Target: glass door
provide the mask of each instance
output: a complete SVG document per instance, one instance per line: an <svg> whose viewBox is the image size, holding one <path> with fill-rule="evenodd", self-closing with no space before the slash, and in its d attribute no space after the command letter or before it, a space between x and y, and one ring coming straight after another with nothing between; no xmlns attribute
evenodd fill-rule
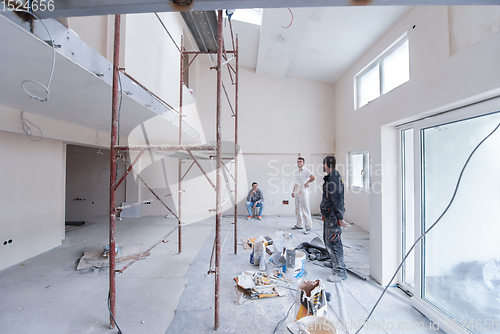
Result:
<svg viewBox="0 0 500 334"><path fill-rule="evenodd" d="M415 184L420 186L415 188L415 221L417 237L432 228L416 248L415 269L415 288L417 292L415 306L434 321L438 321L440 329L450 333L465 329L471 333L485 333L500 332L500 243L497 239L500 235L500 128L500 102L497 98L414 123L414 139L418 144L415 156Z"/></svg>

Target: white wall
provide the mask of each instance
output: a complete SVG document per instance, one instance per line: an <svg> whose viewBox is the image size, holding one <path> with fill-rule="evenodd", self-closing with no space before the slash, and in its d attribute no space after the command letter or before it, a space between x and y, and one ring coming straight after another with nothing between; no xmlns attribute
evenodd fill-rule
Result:
<svg viewBox="0 0 500 334"><path fill-rule="evenodd" d="M24 135L13 134L0 132L0 155L1 159L0 170L1 175L0 182L0 218L0 270L62 244L61 241L64 236L64 193L65 147L62 142L44 139L37 142L32 141Z"/></svg>
<svg viewBox="0 0 500 334"><path fill-rule="evenodd" d="M109 147L109 133L100 132L25 112L23 117L34 124L29 124L33 133L32 139L37 140L40 134L34 125L40 128L43 134L42 140L35 142L30 140L23 131L20 111L0 106L0 172L3 176L0 182L0 213L0 229L2 248L0 255L0 270L60 245L64 237L65 213L66 142L96 147ZM3 242L11 239L12 243L3 246Z"/></svg>
<svg viewBox="0 0 500 334"><path fill-rule="evenodd" d="M321 173L321 162L324 156L333 152L334 142L333 85L295 78L280 79L257 75L249 69L240 66L239 115L239 142L242 153L239 161L238 214L246 214L245 201L251 181L257 181L264 192L266 200L264 215L278 214L289 215L294 214L294 207L289 188L293 181L292 171L296 168L296 160L299 154L305 158L307 166ZM204 60L196 61L196 85L194 89L198 111L205 136L208 142L215 141L216 125L216 72L209 69L213 65ZM215 209L215 192L195 164L181 187L185 190L182 201L182 216L206 216L210 209ZM158 161L145 169L147 182L152 184L160 193L167 193L165 175L171 192L177 192L178 160L167 158L162 162ZM231 117L231 110L223 93L222 102L222 138L225 149L230 150L234 142L234 117ZM321 195L321 175L315 172L318 178L311 190L311 211L317 214ZM158 202L144 207L143 214L163 214L167 212ZM215 183L215 161L200 161L210 178ZM225 68L224 73L225 85L234 107L234 89ZM232 214L231 199L224 206L225 213ZM142 201L150 197L148 191L143 189L141 193ZM188 159L183 165L183 172L187 170L192 161ZM141 167L149 164L150 158L144 156ZM224 160L228 168L234 171L234 163ZM223 190L223 202L230 195ZM282 205L282 200L290 200L290 205ZM173 199L173 204L177 206L177 194ZM233 180L227 176L232 188ZM225 177L222 181L225 190Z"/></svg>
<svg viewBox="0 0 500 334"><path fill-rule="evenodd" d="M69 220L79 217L98 216L105 216L109 215L110 171L110 151L107 149L103 149L71 145L67 145L66 162L66 218ZM125 201L125 182L116 191L116 202L118 206ZM118 159L118 179L120 179L125 170L123 162Z"/></svg>
<svg viewBox="0 0 500 334"><path fill-rule="evenodd" d="M174 189L178 174L177 170L178 160L171 158L166 158L158 160L151 164L144 161L150 158L147 156L141 159L141 168L145 163L148 166L141 170L141 175L147 183L170 209L177 215L176 201L177 197L177 188ZM157 200L155 200L148 204L143 205L142 216L172 216L168 210ZM135 182L140 185L140 197L141 201L155 199L154 195L144 186L140 182L137 178ZM175 194L172 196L164 197L165 195L173 193ZM171 183L173 187L169 187Z"/></svg>
<svg viewBox="0 0 500 334"><path fill-rule="evenodd" d="M332 93L333 85L293 77L281 79L255 74L253 70L239 67L239 143L243 152L248 184L239 183L239 193L244 192L244 202L251 182L258 182L266 198L266 208L263 214L294 214L294 205L292 201L287 207L281 204L284 199L292 200L288 189L293 180L291 173L296 166L296 160L299 154L304 157L309 167L317 169L324 155L333 153L334 143L334 120L333 109L334 97ZM209 64L200 63L198 71L199 75L196 89L198 108L207 140L215 140L216 126L215 116L216 110L216 72L209 69ZM222 100L222 141L234 142L234 119L224 94ZM320 189L316 189L311 199L312 212L318 212ZM224 70L224 82L232 102L234 96L227 70ZM240 203L238 213L246 214L245 205ZM317 186L323 181L319 180L315 182Z"/></svg>
<svg viewBox="0 0 500 334"><path fill-rule="evenodd" d="M107 34L110 18L110 16L86 16L84 17L73 17L69 18L69 28L75 32L87 45L112 62L112 54L108 54L108 34ZM114 42L111 38L111 44Z"/></svg>
<svg viewBox="0 0 500 334"><path fill-rule="evenodd" d="M59 245L64 236L66 155L65 144L89 146L95 149L79 147L81 152L72 152L69 161L68 206L68 217L108 214L109 179L109 153L105 152L105 157L95 154L99 147L106 148L110 143L110 134L31 114L25 113L25 118L37 125L43 131L43 140L34 144L23 134L20 111L0 106L0 129L2 160L10 163L2 163L2 172L16 172L16 177L2 182L2 202L2 206L7 203L8 210L1 210L6 216L0 223L3 237L14 241L3 248L12 252L15 248L15 256L0 254L0 268L13 264ZM127 72L168 103L177 109L179 98L179 53L154 14L122 15L121 65ZM114 16L109 16L98 17L70 18L69 26L75 30L84 41L109 60L112 61ZM118 205L124 200L131 202L151 198L151 194L146 195L131 174L119 189L117 201ZM180 36L184 29L184 25L178 13L161 13L161 17L179 46ZM36 169L37 161L29 160L34 149L37 160L46 150L50 158L47 162L40 163L43 168L39 171L33 172L29 169ZM46 208L41 210L39 203L32 203L31 195L21 206L20 196L25 193L38 196L43 193L40 203ZM47 173L47 168L51 170L51 178L34 178L25 176ZM145 214L160 214L153 208L147 208ZM47 183L52 178L59 179L60 183L52 182L49 189ZM46 193L47 188L51 193L53 187L59 187L56 194ZM71 201L75 198L85 198L87 201ZM21 208L32 207L33 209L16 212ZM43 233L38 233L38 228L44 228ZM4 138L9 138L8 146ZM3 200L6 195L10 201ZM128 138L122 138L122 144ZM60 148L56 156L54 151ZM86 160L86 156L94 158ZM22 178L22 182L14 183ZM40 213L44 216L40 221ZM38 225L33 227L35 220ZM52 165L58 165L58 170ZM17 221L14 226L12 220ZM16 144L11 146L10 141ZM87 150L93 151L87 154Z"/></svg>
<svg viewBox="0 0 500 334"><path fill-rule="evenodd" d="M180 53L162 26L160 22L154 13L148 13L146 14L130 14L126 15L126 30L125 53L124 61L127 73L129 74L162 99L175 108L177 108L179 99L180 57ZM183 32L183 25L182 18L178 12L158 13L179 48L181 44L181 36Z"/></svg>
<svg viewBox="0 0 500 334"><path fill-rule="evenodd" d="M370 231L371 240L370 249L371 274L377 281L386 284L399 262L399 221L398 176L394 167L398 165L397 134L395 126L419 117L431 110L500 86L498 59L500 55L500 38L498 20L499 7L470 7L464 8L435 6L414 8L370 49L335 85L336 151L340 164L346 164L346 152L369 147L371 160L371 182L376 187L371 194L347 194L346 205L356 207L360 212L350 220ZM410 81L357 110L353 108L353 76L407 30L410 48Z"/></svg>

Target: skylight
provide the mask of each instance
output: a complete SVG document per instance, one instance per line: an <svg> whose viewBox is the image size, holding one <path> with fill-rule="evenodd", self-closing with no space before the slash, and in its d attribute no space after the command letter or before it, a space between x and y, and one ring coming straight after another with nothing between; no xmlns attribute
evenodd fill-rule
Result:
<svg viewBox="0 0 500 334"><path fill-rule="evenodd" d="M255 9L239 9L235 10L235 11L231 18L233 20L244 22L257 25L261 25L262 15L262 9L258 8L253 8Z"/></svg>

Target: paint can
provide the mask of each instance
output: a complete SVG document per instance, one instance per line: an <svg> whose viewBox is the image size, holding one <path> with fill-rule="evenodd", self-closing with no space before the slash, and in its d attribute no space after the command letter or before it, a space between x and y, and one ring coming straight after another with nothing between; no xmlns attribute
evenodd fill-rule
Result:
<svg viewBox="0 0 500 334"><path fill-rule="evenodd" d="M306 253L300 250L296 250L295 255L295 263L294 270L296 274L295 278L296 277L302 277L304 273L306 257Z"/></svg>
<svg viewBox="0 0 500 334"><path fill-rule="evenodd" d="M336 334L337 332L334 324L330 320L325 317L319 316L307 316L297 321L298 328L300 334Z"/></svg>
<svg viewBox="0 0 500 334"><path fill-rule="evenodd" d="M304 251L292 249L286 249L286 263L283 267L283 271L288 274L294 278L302 277L304 275L306 255Z"/></svg>

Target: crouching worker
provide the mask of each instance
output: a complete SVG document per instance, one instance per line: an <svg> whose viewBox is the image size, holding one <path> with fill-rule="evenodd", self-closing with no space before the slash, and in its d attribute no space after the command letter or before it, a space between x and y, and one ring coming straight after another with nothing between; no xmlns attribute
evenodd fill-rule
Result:
<svg viewBox="0 0 500 334"><path fill-rule="evenodd" d="M262 192L259 188L258 190L258 186L257 182L253 182L252 185L252 189L248 192L246 207L247 207L248 215L247 220L251 218L252 218L253 214L252 213L252 208L259 208L258 219L261 220L262 218L262 213L264 205L264 197Z"/></svg>

